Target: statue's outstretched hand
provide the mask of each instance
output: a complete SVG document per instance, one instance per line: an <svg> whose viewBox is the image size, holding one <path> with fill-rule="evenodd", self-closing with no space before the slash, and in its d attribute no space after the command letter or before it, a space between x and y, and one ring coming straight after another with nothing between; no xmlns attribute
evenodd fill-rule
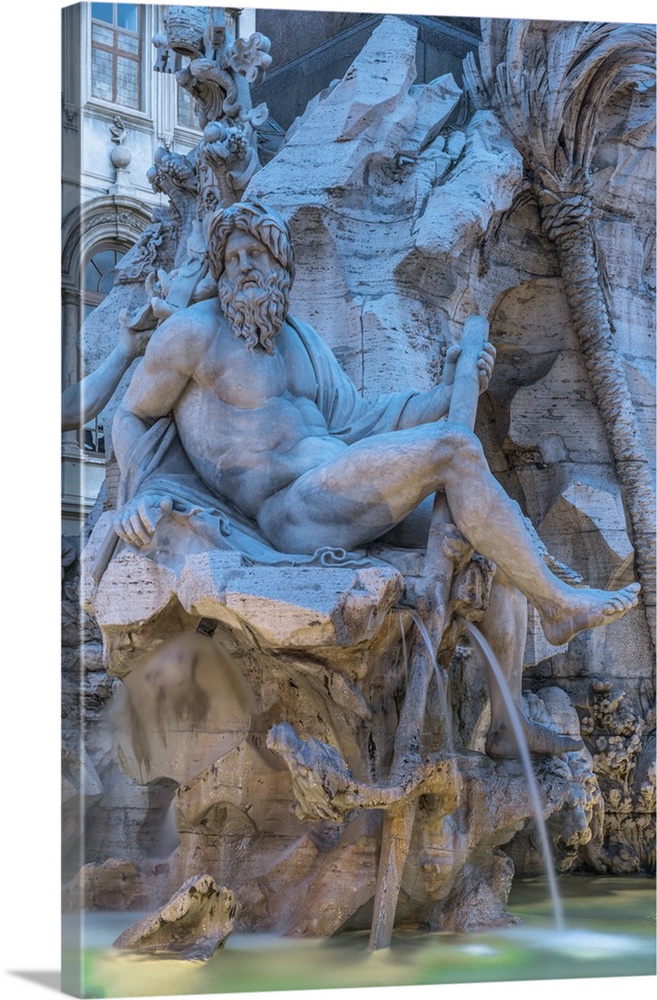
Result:
<svg viewBox="0 0 657 1000"><path fill-rule="evenodd" d="M118 513L114 521L114 529L119 538L138 547L143 547L151 541L158 523L163 515L171 511L173 506L172 498L166 494L148 493L134 498Z"/></svg>

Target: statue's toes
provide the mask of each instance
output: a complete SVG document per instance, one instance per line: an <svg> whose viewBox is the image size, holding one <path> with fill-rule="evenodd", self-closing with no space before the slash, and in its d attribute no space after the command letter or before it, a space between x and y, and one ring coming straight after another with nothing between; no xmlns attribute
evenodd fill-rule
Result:
<svg viewBox="0 0 657 1000"><path fill-rule="evenodd" d="M637 605L638 601L638 595L641 588L639 584L634 583L610 596L603 608L604 615L615 615L626 612Z"/></svg>

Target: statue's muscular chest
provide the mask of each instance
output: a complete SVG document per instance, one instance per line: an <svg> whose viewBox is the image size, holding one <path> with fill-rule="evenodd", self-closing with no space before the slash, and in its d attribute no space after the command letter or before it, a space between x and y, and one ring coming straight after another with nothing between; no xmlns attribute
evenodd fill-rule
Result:
<svg viewBox="0 0 657 1000"><path fill-rule="evenodd" d="M278 354L270 355L260 348L249 352L243 343L230 336L216 337L194 374L194 381L198 387L210 393L227 406L242 409L257 409L270 400L282 397L287 390L287 377L283 359Z"/></svg>
<svg viewBox="0 0 657 1000"><path fill-rule="evenodd" d="M197 369L194 380L197 386L209 392L227 406L248 410L259 409L271 401L286 398L296 401L313 394L314 382L311 372L301 363L297 352L291 352L285 338L281 338L271 355L259 346L250 352L242 341L235 338L232 333L222 332L213 341Z"/></svg>

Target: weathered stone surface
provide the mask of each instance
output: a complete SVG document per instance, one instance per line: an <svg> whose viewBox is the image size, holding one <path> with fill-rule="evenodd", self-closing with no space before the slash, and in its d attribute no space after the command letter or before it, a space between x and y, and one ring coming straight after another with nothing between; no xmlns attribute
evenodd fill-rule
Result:
<svg viewBox="0 0 657 1000"><path fill-rule="evenodd" d="M245 908L240 920L251 929L273 928L289 935L327 936L344 927L369 927L367 904L375 892L378 848L374 813L366 812L377 802L382 805L389 790L385 785L364 787L352 795L355 814L313 843L301 832L306 828L318 832L316 824L291 824L287 830L278 809L284 806L274 790L267 797L274 809L266 819L256 803L249 804L247 772L254 764L253 751L244 746L239 752L248 754L242 763L233 759L234 752L180 791L178 798L180 847L171 864L175 872L186 857L219 869L221 879L229 878ZM427 925L453 930L468 930L511 922L505 907L513 871L508 858L490 851L493 846L510 840L532 814L522 770L515 764L496 764L481 755L459 756L447 762L442 777L426 778L437 785L417 788L424 795L404 876L398 917L400 925ZM570 768L547 767L540 779L547 817L564 810L579 788ZM258 849L258 836L269 824L286 845L275 863ZM208 830L207 819L216 805L228 810L223 829ZM468 803L457 828L450 818L460 803ZM249 845L248 858L234 853L237 841Z"/></svg>
<svg viewBox="0 0 657 1000"><path fill-rule="evenodd" d="M629 540L624 523L624 512L620 487L613 484L598 485L591 482L579 481L570 483L548 510L538 529L540 535L552 553L569 565L576 567L590 584L605 589L613 589L632 579L634 550Z"/></svg>
<svg viewBox="0 0 657 1000"><path fill-rule="evenodd" d="M492 113L477 112L467 127L462 155L450 175L449 182L435 188L430 195L416 230L416 245L418 254L431 257L455 257L462 246L470 244L484 233L493 216L509 207L513 193L521 178L521 162L517 152Z"/></svg>
<svg viewBox="0 0 657 1000"><path fill-rule="evenodd" d="M455 82L451 73L436 79L425 85L415 85L410 88L409 95L417 101L417 116L412 130L408 135L406 151L410 153L418 153L433 143L460 99L462 92Z"/></svg>
<svg viewBox="0 0 657 1000"><path fill-rule="evenodd" d="M286 204L296 204L301 191L306 202L325 199L327 192L341 193L345 189L363 184L366 165L378 155L393 157L416 122L419 106L408 94L415 77L415 27L399 20L387 18L376 30L345 76L316 106L293 131L287 143L251 184L249 192L265 199L271 188L274 173L278 208L283 211ZM444 115L444 103L440 102L435 115ZM326 157L327 149L331 149L332 156Z"/></svg>
<svg viewBox="0 0 657 1000"><path fill-rule="evenodd" d="M627 173L641 172L647 130L638 138L651 116L643 91L654 90L654 29L642 25L605 23L580 26L542 22L504 23L484 22L482 56L479 68L470 52L464 66L467 84L477 107L491 107L505 124L525 163L532 192L539 209L543 231L556 248L573 327L611 462L624 491L625 505L653 650L655 645L656 563L654 520L654 450L646 451L622 361L624 336L617 337L614 310L608 303L605 245L596 241L596 171L615 160L599 140L628 139L637 129L638 149ZM547 78L552 83L541 114L529 112L531 87L543 87ZM613 51L615 73L608 82L603 67ZM644 104L645 116L636 114L639 105ZM627 255L636 259L637 245Z"/></svg>
<svg viewBox="0 0 657 1000"><path fill-rule="evenodd" d="M577 463L585 465L607 465L609 453L603 426L595 407L584 364L576 353L561 351L549 371L541 379L526 387L521 387L514 396L508 432L509 439L520 448L538 447L540 455L544 462ZM580 430L584 425L588 430L584 439ZM545 454L541 447L547 436ZM553 429L552 437L545 434Z"/></svg>
<svg viewBox="0 0 657 1000"><path fill-rule="evenodd" d="M299 647L353 646L374 640L386 615L401 597L403 586L401 574L391 567L382 565L355 569L299 566L245 567L239 553L210 552L188 556L179 575L136 551L125 551L114 558L94 596L96 615L107 642L111 634L113 653L131 652L130 629L150 619L156 619L176 601L190 616L215 618L238 630L246 620L262 645L270 648ZM107 526L102 520L92 536L102 538ZM88 581L89 591L95 588L93 581Z"/></svg>
<svg viewBox="0 0 657 1000"><path fill-rule="evenodd" d="M510 915L506 909L506 901L509 894L514 873L513 863L502 851L492 850L478 863L469 863L448 896L439 918L439 930L447 932L472 932L491 927L508 926L519 922L519 918Z"/></svg>
<svg viewBox="0 0 657 1000"><path fill-rule="evenodd" d="M62 911L66 912L84 909L88 911L137 909L145 902L140 872L132 861L111 858L101 864L86 864L73 879L65 885L62 891Z"/></svg>
<svg viewBox="0 0 657 1000"><path fill-rule="evenodd" d="M624 874L640 871L655 873L655 813L656 793L655 770L655 702L645 711L646 697L628 696L622 684L594 679L590 685L582 712L582 730L592 753L592 766L604 795L604 809L600 809L597 835L587 849L584 862L596 871Z"/></svg>
<svg viewBox="0 0 657 1000"><path fill-rule="evenodd" d="M551 644L545 637L539 615L531 605L528 608L528 618L527 637L523 657L523 662L525 667L535 666L543 661L566 651L568 647L566 643L558 647Z"/></svg>
<svg viewBox="0 0 657 1000"><path fill-rule="evenodd" d="M112 514L106 511L99 520L91 536L84 555L81 586L83 604L93 607L95 616L99 624L122 621L138 621L151 616L166 607L175 577L173 572L160 565L151 565L152 561L134 552L118 553L112 565L116 569L113 574L105 574L100 589L92 575L99 551L107 536L112 524Z"/></svg>
<svg viewBox="0 0 657 1000"><path fill-rule="evenodd" d="M511 857L518 838L511 840L533 815L525 778L518 762L494 762L482 756L457 757L457 766L461 784L459 802L468 804L465 827L454 826L453 814L441 815L440 808L428 809L418 815L412 850L404 875L403 887L412 897L425 900L425 920L439 929L465 931L488 925L503 925L513 922L505 909L513 871L506 853L509 842ZM581 752L567 755L569 767L556 760L549 761L536 773L546 821L565 808L571 797L579 795L579 763L583 756ZM505 855L495 850L500 844L504 845ZM542 722L550 724L549 716L543 714Z"/></svg>
<svg viewBox="0 0 657 1000"><path fill-rule="evenodd" d="M574 697L579 694L579 679L599 673L601 663L609 668L609 678L632 681L642 688L645 680L654 676L654 666L645 655L645 643L648 637L645 623L613 622L601 634L599 630L580 634L568 646L566 651L532 668L530 674L547 682L551 678L560 684L567 683L567 690L572 691Z"/></svg>
<svg viewBox="0 0 657 1000"><path fill-rule="evenodd" d="M603 808L601 791L589 751L585 747L575 753L567 753L559 759L536 761L535 770L542 796L550 798L558 787L563 797L548 818L547 827L552 846L555 868L562 873L577 865L584 855L588 845L599 837ZM527 717L560 733L580 737L580 725L577 711L566 693L557 687L551 686L527 693L523 699ZM506 849L518 872L527 875L541 874L546 870L534 821L530 820Z"/></svg>
<svg viewBox="0 0 657 1000"><path fill-rule="evenodd" d="M261 643L267 647L349 645L372 640L383 617L400 598L403 586L401 576L392 568L380 567L358 570L312 567L234 568L223 576L221 563L215 552L190 560L183 572L178 596L186 610L214 617L245 620L257 634Z"/></svg>
<svg viewBox="0 0 657 1000"><path fill-rule="evenodd" d="M169 954L195 961L209 960L223 944L233 929L239 905L233 893L224 887L220 888L208 874L187 880L175 895L160 909L134 924L120 935L114 943L114 947L143 953Z"/></svg>
<svg viewBox="0 0 657 1000"><path fill-rule="evenodd" d="M197 773L177 789L175 804L179 832L202 826L207 815L215 806L230 805L246 814L249 820L259 831L286 836L298 834L299 828L289 811L289 779L277 760L268 750L243 741L240 745L218 759L208 769ZM253 797L253 787L267 787L268 795Z"/></svg>
<svg viewBox="0 0 657 1000"><path fill-rule="evenodd" d="M120 734L116 745L123 770L141 784L164 778L186 783L219 757L240 744L249 731L256 700L233 654L221 641L193 630L188 630L157 645L151 653L141 657L123 681L114 701L113 720Z"/></svg>

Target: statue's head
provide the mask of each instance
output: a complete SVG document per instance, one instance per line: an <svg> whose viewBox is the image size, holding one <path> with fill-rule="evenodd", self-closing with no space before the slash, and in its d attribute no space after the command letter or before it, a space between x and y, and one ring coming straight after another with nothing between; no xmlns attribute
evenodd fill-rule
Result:
<svg viewBox="0 0 657 1000"><path fill-rule="evenodd" d="M274 338L281 328L288 311L290 290L294 276L294 259L289 230L284 220L276 213L259 202L255 201L236 204L216 212L210 223L208 234L208 254L211 271L217 283L222 308L237 337L243 338L249 350L259 345L272 354Z"/></svg>

